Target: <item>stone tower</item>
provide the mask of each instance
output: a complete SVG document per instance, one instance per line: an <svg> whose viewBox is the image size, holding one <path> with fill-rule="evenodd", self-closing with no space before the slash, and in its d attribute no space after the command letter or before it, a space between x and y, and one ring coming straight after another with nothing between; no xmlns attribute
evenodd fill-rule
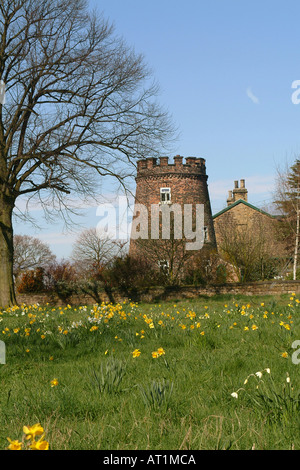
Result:
<svg viewBox="0 0 300 470"><path fill-rule="evenodd" d="M204 211L204 218L203 237L204 243L201 251L205 252L212 249L216 250L216 241L209 197L207 182L208 177L206 173L205 158L187 157L183 163L183 156L178 155L174 157L174 163L170 163L168 157L161 157L158 162L156 158L148 158L137 162L136 190L135 201L135 209L139 203L145 206L150 214L152 205L160 205L158 206L168 205L171 212L174 205L179 205L183 208L185 204L193 205L193 209L196 205L203 205ZM130 255L135 256L140 255L140 246L136 239L131 238L130 245ZM148 229L149 238L151 238L149 228Z"/></svg>

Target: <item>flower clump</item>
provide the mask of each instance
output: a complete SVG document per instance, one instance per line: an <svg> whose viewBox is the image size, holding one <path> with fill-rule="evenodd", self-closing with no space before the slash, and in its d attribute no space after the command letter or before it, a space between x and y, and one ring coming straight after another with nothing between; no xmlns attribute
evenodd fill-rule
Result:
<svg viewBox="0 0 300 470"><path fill-rule="evenodd" d="M22 441L17 440L13 440L8 437L7 439L9 443L8 450L49 450L49 443L43 438L45 437L44 430L40 423L37 423L32 426L23 426L23 436ZM38 440L36 440L36 436L40 436Z"/></svg>

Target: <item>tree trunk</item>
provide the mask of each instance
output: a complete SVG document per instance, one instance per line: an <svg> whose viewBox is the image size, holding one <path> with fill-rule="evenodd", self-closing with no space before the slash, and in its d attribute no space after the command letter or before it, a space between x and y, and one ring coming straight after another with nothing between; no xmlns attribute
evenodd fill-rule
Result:
<svg viewBox="0 0 300 470"><path fill-rule="evenodd" d="M297 276L297 265L298 257L299 237L300 219L299 200L299 186L298 184L297 199L297 208L296 210L297 214L296 229L295 248L294 255L293 274L293 280L296 280Z"/></svg>
<svg viewBox="0 0 300 470"><path fill-rule="evenodd" d="M0 197L0 308L16 305L16 300L14 287L13 268L13 238L12 215L14 205L14 201L13 201L2 194Z"/></svg>

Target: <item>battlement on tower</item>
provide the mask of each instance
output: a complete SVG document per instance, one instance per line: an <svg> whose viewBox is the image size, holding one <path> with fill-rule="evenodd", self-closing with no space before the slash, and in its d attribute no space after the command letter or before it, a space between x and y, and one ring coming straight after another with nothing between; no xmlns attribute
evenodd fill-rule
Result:
<svg viewBox="0 0 300 470"><path fill-rule="evenodd" d="M192 157L186 157L185 162L184 161L184 157L177 155L174 158L174 163L170 163L168 157L153 158L149 158L137 161L137 177L150 175L157 174L157 175L161 174L172 173L195 174L206 175L206 163L204 158Z"/></svg>

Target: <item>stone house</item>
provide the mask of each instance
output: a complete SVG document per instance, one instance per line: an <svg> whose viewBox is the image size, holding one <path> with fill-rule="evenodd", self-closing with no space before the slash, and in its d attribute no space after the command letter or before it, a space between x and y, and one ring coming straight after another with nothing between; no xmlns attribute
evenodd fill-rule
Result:
<svg viewBox="0 0 300 470"><path fill-rule="evenodd" d="M287 262L287 255L286 246L281 234L281 217L269 213L253 205L248 202L248 191L245 186L245 180L241 179L240 186L238 181L234 181L234 189L229 191L227 202L227 207L213 215L214 226L219 255L231 263L235 261L244 264L258 263L260 258L261 262L272 261L282 268ZM240 280L241 270L237 271L231 269L233 280Z"/></svg>

